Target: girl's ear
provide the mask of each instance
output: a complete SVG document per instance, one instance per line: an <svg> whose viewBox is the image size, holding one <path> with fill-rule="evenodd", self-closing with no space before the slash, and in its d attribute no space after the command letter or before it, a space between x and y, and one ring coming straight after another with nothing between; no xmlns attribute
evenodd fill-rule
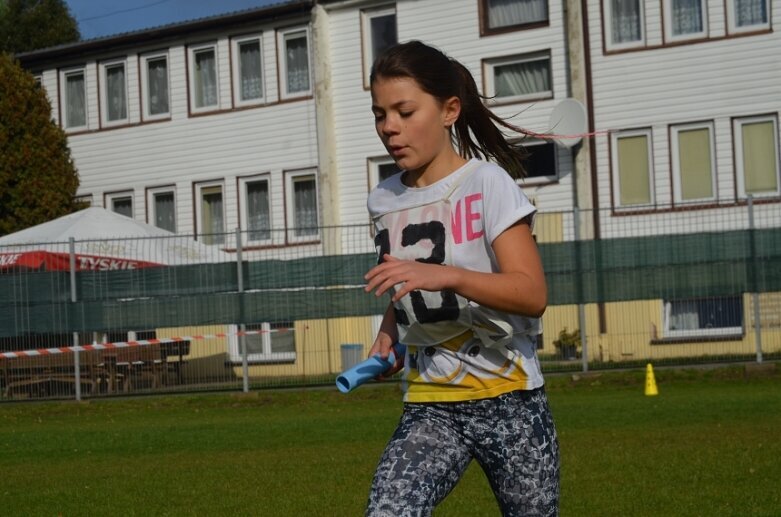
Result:
<svg viewBox="0 0 781 517"><path fill-rule="evenodd" d="M445 100L442 107L443 125L448 128L452 127L460 116L461 108L461 101L456 95Z"/></svg>

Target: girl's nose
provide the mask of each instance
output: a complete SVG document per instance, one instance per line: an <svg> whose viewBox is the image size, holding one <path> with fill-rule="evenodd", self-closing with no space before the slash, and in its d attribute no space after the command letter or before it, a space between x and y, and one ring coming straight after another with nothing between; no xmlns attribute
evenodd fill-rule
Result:
<svg viewBox="0 0 781 517"><path fill-rule="evenodd" d="M394 134L398 133L399 126L398 122L395 117L390 116L386 116L383 120L381 124L382 124L381 129L382 133L387 135Z"/></svg>

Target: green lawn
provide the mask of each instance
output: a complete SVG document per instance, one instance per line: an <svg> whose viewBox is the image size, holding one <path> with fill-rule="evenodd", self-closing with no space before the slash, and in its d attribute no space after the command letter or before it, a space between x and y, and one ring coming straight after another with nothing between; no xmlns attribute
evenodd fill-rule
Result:
<svg viewBox="0 0 781 517"><path fill-rule="evenodd" d="M361 516L374 467L402 409L397 386L366 386L345 396L332 389L256 392L247 397L223 393L72 402L0 404L0 514L5 515L168 515ZM776 371L748 378L740 367L707 370L656 370L659 397L643 396L644 371L613 372L574 381L570 376L548 376L549 395L557 424L562 451L562 516L652 515L677 516L781 516L781 375ZM435 515L493 516L499 514L483 473L473 465Z"/></svg>

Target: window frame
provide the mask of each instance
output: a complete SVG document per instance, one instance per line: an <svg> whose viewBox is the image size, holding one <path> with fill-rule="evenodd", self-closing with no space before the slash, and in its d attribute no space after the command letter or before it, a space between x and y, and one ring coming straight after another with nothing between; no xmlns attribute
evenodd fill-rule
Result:
<svg viewBox="0 0 781 517"><path fill-rule="evenodd" d="M725 4L726 12L726 18L727 34L736 34L753 32L770 30L772 18L772 10L770 0L764 0L767 17L767 22L760 24L749 25L742 27L736 26L735 8L737 0L726 0Z"/></svg>
<svg viewBox="0 0 781 517"><path fill-rule="evenodd" d="M491 105L521 103L554 98L553 65L551 50L544 50L494 58L483 59L483 73L485 84L484 90L488 98L487 103ZM497 67L522 63L534 62L535 61L548 61L548 79L550 89L529 94L500 97L496 97L495 78L495 68Z"/></svg>
<svg viewBox="0 0 781 517"><path fill-rule="evenodd" d="M297 358L297 352L272 352L271 343L272 332L277 329L271 329L272 325L287 325L286 329L293 333L295 347L295 326L293 321L284 321L282 322L267 322L246 324L242 325L234 324L229 324L227 329L228 335L228 350L229 358L232 363L240 363L243 361L240 344L240 337L238 333L243 330L260 330L261 334L254 334L261 337L263 352L251 354L247 353L247 361L252 364L271 363L294 363Z"/></svg>
<svg viewBox="0 0 781 517"><path fill-rule="evenodd" d="M291 27L283 29L278 29L276 33L278 70L278 89L280 100L288 100L311 97L313 95L312 66L311 33L309 26L303 25ZM309 89L299 92L288 92L286 49L286 44L289 36L298 33L305 33L307 44L307 68L309 81Z"/></svg>
<svg viewBox="0 0 781 517"><path fill-rule="evenodd" d="M610 0L603 0L604 12L603 37L605 44L606 51L618 51L642 48L646 46L647 32L645 22L645 0L637 0L639 4L639 15L640 37L638 40L621 43L614 43L612 40L612 20L613 18Z"/></svg>
<svg viewBox="0 0 781 517"><path fill-rule="evenodd" d="M169 231L178 232L179 217L177 211L178 205L177 200L176 189L174 185L167 185L169 186L164 186L148 188L146 193L147 211L147 223L162 229L168 229L157 226L156 221L156 205L155 201L157 195L169 193L173 195L174 210L174 229Z"/></svg>
<svg viewBox="0 0 781 517"><path fill-rule="evenodd" d="M744 299L739 295L735 296L712 297L716 299L734 299L738 302L740 311L741 326L737 327L726 327L710 328L704 327L691 330L680 330L670 329L670 317L672 309L673 302L697 302L705 298L690 298L673 300L663 299L661 304L662 308L662 319L663 335L665 339L698 338L737 336L743 335L745 326L745 314Z"/></svg>
<svg viewBox="0 0 781 517"><path fill-rule="evenodd" d="M224 246L226 239L226 196L226 192L225 185L223 180L214 180L199 182L194 184L195 234L194 238L206 245L213 246ZM223 225L222 232L206 233L203 230L203 210L202 206L204 190L209 188L219 187L222 198L222 217ZM215 242L215 236L222 235L222 242Z"/></svg>
<svg viewBox="0 0 781 517"><path fill-rule="evenodd" d="M675 42L686 41L696 39L707 38L709 33L708 14L708 6L706 0L699 0L702 19L702 30L698 32L679 35L674 35L672 29L672 18L673 8L672 4L673 0L663 0L663 18L664 34L666 42Z"/></svg>
<svg viewBox="0 0 781 517"><path fill-rule="evenodd" d="M170 59L167 51L163 51L141 55L139 58L139 62L141 86L141 105L142 110L141 114L143 122L171 119L171 100ZM149 73L148 75L149 62L158 60L165 59L166 65L166 76L168 99L168 111L163 113L155 114L150 114L151 104L151 95L149 91Z"/></svg>
<svg viewBox="0 0 781 517"><path fill-rule="evenodd" d="M118 213L114 208L115 201L126 198L130 200L131 212L131 218L135 219L136 212L135 214L136 205L134 197L134 190L123 190L125 191L108 192L104 194L104 207L113 212Z"/></svg>
<svg viewBox="0 0 781 517"><path fill-rule="evenodd" d="M367 170L368 190L370 191L379 185L380 181L380 167L384 165L389 165L391 164L395 165L395 161L388 155L384 156L371 157L367 158Z"/></svg>
<svg viewBox="0 0 781 517"><path fill-rule="evenodd" d="M718 198L718 190L715 141L715 126L713 121L706 121L683 124L670 125L670 147L671 169L673 184L673 199L675 204L691 204L716 201ZM710 197L693 199L682 199L683 191L680 165L679 139L678 135L683 131L697 130L700 129L707 129L709 139L711 167L710 173L712 196Z"/></svg>
<svg viewBox="0 0 781 517"><path fill-rule="evenodd" d="M373 54L373 50L371 24L371 20L376 17L386 16L392 13L396 19L396 41L398 44L398 21L396 3L379 6L369 9L361 10L361 37L363 70L363 85L366 90L370 88L370 80L371 68L376 57Z"/></svg>
<svg viewBox="0 0 781 517"><path fill-rule="evenodd" d="M610 163L612 187L612 202L614 210L623 212L640 211L651 209L656 206L655 175L653 149L653 132L651 128L639 128L637 129L622 130L610 133ZM635 137L638 136L647 136L648 165L649 199L648 203L627 205L621 205L621 188L619 164L618 139L626 137Z"/></svg>
<svg viewBox="0 0 781 517"><path fill-rule="evenodd" d="M478 0L480 31L480 36L488 36L523 30L545 27L550 25L550 4L549 0L545 0L546 8L546 16L545 20L536 21L504 26L495 28L489 27L489 13L490 9L488 3L489 0Z"/></svg>
<svg viewBox="0 0 781 517"><path fill-rule="evenodd" d="M286 239L288 243L297 243L318 242L321 236L320 227L320 222L321 218L320 213L319 187L317 179L317 170L313 168L294 171L285 171L285 203ZM296 211L294 192L294 184L298 181L306 181L301 178L311 178L315 184L315 208L317 219L316 233L309 235L296 235L295 217Z"/></svg>
<svg viewBox="0 0 781 517"><path fill-rule="evenodd" d="M220 71L218 46L217 42L210 42L196 45L188 46L187 51L188 75L188 87L189 109L191 114L199 114L217 111L220 109ZM195 89L195 64L196 54L209 49L213 50L214 55L215 69L216 103L207 106L197 107Z"/></svg>
<svg viewBox="0 0 781 517"><path fill-rule="evenodd" d="M555 171L553 175L538 176L521 178L516 182L522 186L529 186L552 183L559 181L560 175L560 168L561 164L558 150L559 148L555 142L549 140L535 139L529 139L528 141L518 142L526 148L536 146L550 145L553 151Z"/></svg>
<svg viewBox="0 0 781 517"><path fill-rule="evenodd" d="M743 154L743 145L742 126L747 123L754 123L771 122L773 126L773 134L776 181L776 189L774 192L758 193L752 193L753 198L758 198L775 197L781 195L781 159L779 147L779 124L777 116L773 114L767 115L739 117L733 119L733 134L734 158L736 181L736 194L739 199L746 199L748 196L745 189L745 176Z"/></svg>
<svg viewBox="0 0 781 517"><path fill-rule="evenodd" d="M90 113L87 80L87 68L84 64L80 66L67 68L59 70L60 82L60 109L61 113L60 117L61 123L61 127L68 133L88 130L89 126L89 117ZM84 125L72 126L68 125L68 107L67 96L68 86L67 79L69 75L81 74L83 78L83 86L85 103L84 104Z"/></svg>
<svg viewBox="0 0 781 517"><path fill-rule="evenodd" d="M247 245L261 246L272 245L274 238L273 211L271 173L265 173L256 175L241 177L238 178L239 202L239 222L244 241ZM248 191L247 192L248 185L257 182L265 182L267 185L269 213L269 239L251 239L251 234L252 230L249 227L249 218L247 197Z"/></svg>
<svg viewBox="0 0 781 517"><path fill-rule="evenodd" d="M244 35L231 38L231 74L233 103L235 107L244 107L260 105L265 103L267 94L264 52L263 37L263 33L254 33L252 34ZM241 70L240 47L242 44L257 41L259 47L260 69L260 81L261 95L258 99L241 100Z"/></svg>
<svg viewBox="0 0 781 517"><path fill-rule="evenodd" d="M129 90L128 89L129 84L128 77L128 63L125 57L100 62L98 66L99 80L99 99L101 127L109 127L125 125L129 123L130 117ZM108 70L121 65L124 70L124 89L125 117L120 119L110 120L109 115L108 84Z"/></svg>

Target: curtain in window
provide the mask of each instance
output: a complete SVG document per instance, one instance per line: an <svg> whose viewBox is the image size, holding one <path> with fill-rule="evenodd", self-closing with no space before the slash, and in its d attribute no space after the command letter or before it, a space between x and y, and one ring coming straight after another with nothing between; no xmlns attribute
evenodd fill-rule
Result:
<svg viewBox="0 0 781 517"><path fill-rule="evenodd" d="M669 330L696 330L700 328L699 319L699 313L697 301L678 301L676 302L670 302L670 311Z"/></svg>
<svg viewBox="0 0 781 517"><path fill-rule="evenodd" d="M129 197L124 197L122 198L114 198L112 201L112 211L119 214L123 215L127 217L133 217L132 208L132 199Z"/></svg>
<svg viewBox="0 0 781 517"><path fill-rule="evenodd" d="M287 83L288 93L304 92L310 89L307 39L304 35L286 39L286 57Z"/></svg>
<svg viewBox="0 0 781 517"><path fill-rule="evenodd" d="M711 161L710 129L706 128L678 131L678 153L681 190L681 196L682 200L710 199L714 197L713 186L713 167Z"/></svg>
<svg viewBox="0 0 781 517"><path fill-rule="evenodd" d="M149 115L155 115L169 113L168 77L167 72L167 60L163 58L148 61L147 76L149 100Z"/></svg>
<svg viewBox="0 0 781 517"><path fill-rule="evenodd" d="M372 56L374 60L387 49L397 43L397 32L396 17L395 13L381 16L376 16L371 19Z"/></svg>
<svg viewBox="0 0 781 517"><path fill-rule="evenodd" d="M699 33L703 31L703 23L702 0L672 0L672 31L673 35L681 35L686 34Z"/></svg>
<svg viewBox="0 0 781 517"><path fill-rule="evenodd" d="M488 10L488 26L491 28L496 28L544 21L548 19L547 4L547 0L487 0Z"/></svg>
<svg viewBox="0 0 781 517"><path fill-rule="evenodd" d="M617 44L621 43L637 41L641 40L641 18L640 13L641 5L641 0L611 0L612 42Z"/></svg>
<svg viewBox="0 0 781 517"><path fill-rule="evenodd" d="M85 87L84 76L81 72L77 74L68 74L66 77L66 127L77 127L86 125L86 110Z"/></svg>
<svg viewBox="0 0 781 517"><path fill-rule="evenodd" d="M107 115L107 120L112 121L127 119L126 92L125 69L124 65L115 66L106 67L105 71L106 77L106 93Z"/></svg>
<svg viewBox="0 0 781 517"><path fill-rule="evenodd" d="M294 193L294 207L295 211L294 215L295 233L296 236L308 236L317 234L317 214L316 191L315 181L313 180L304 180L294 181L293 185Z"/></svg>
<svg viewBox="0 0 781 517"><path fill-rule="evenodd" d="M253 41L240 44L239 49L240 56L239 60L240 78L240 94L243 101L262 98L261 58L260 53L260 45L259 41Z"/></svg>
<svg viewBox="0 0 781 517"><path fill-rule="evenodd" d="M195 53L195 99L196 107L202 107L217 105L217 87L216 66L214 50L209 50Z"/></svg>
<svg viewBox="0 0 781 517"><path fill-rule="evenodd" d="M776 148L774 123L770 121L746 123L742 124L742 145L744 184L746 194L753 194L779 192L779 183L778 158Z"/></svg>
<svg viewBox="0 0 781 517"><path fill-rule="evenodd" d="M267 240L271 238L270 231L271 226L270 219L270 214L268 190L268 183L265 181L255 181L247 184L246 202L248 223L249 237L250 240Z"/></svg>
<svg viewBox="0 0 781 517"><path fill-rule="evenodd" d="M175 211L174 196L172 192L154 194L154 203L155 225L160 228L173 232L176 232L175 223Z"/></svg>
<svg viewBox="0 0 781 517"><path fill-rule="evenodd" d="M734 4L736 24L739 27L761 24L765 24L768 22L767 5L766 0L734 0Z"/></svg>
<svg viewBox="0 0 781 517"><path fill-rule="evenodd" d="M620 189L619 198L621 206L649 204L651 200L650 179L650 167L648 153L649 146L648 137L644 135L622 137L617 139L618 170Z"/></svg>
<svg viewBox="0 0 781 517"><path fill-rule="evenodd" d="M204 243L209 244L223 244L225 239L224 230L223 201L222 196L222 191L220 187L206 187L201 190L202 200L202 230Z"/></svg>
<svg viewBox="0 0 781 517"><path fill-rule="evenodd" d="M550 63L548 59L494 66L495 82L495 97L509 97L550 91Z"/></svg>

